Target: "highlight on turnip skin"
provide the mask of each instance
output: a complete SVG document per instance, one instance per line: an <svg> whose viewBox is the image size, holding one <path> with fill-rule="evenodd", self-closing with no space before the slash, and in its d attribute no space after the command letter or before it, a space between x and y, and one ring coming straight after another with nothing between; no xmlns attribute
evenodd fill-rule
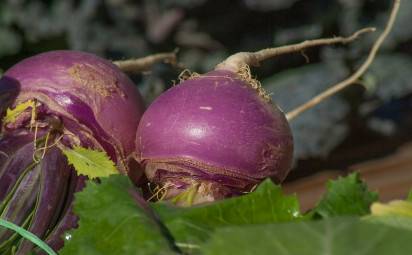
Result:
<svg viewBox="0 0 412 255"><path fill-rule="evenodd" d="M0 213L2 218L23 227L44 240L56 250L63 245L62 235L65 230L75 227L77 220L71 210L74 192L83 188L85 178L77 175L72 167L68 165L66 158L60 149L80 146L103 151L115 162L120 172L126 175L129 171L128 158L134 151L134 139L137 126L144 109L140 95L131 81L115 64L91 54L74 51L55 51L38 55L24 60L9 69L0 80L0 104L3 115L2 120L0 144ZM0 253L7 253L16 248L16 254L27 254L34 248L32 243L21 239L15 233L0 228Z"/></svg>
<svg viewBox="0 0 412 255"><path fill-rule="evenodd" d="M234 54L217 66L213 71L200 75L196 74L165 92L152 103L144 114L139 125L136 137L137 158L150 182L156 185L154 192L158 199L172 201L179 205L190 205L213 201L249 192L265 178L270 178L278 183L282 182L290 171L293 155L293 139L287 118L265 92L258 81L251 77L249 66L257 66L263 60L282 54L298 51L308 47L327 44L351 42L364 33L374 31L373 27L358 31L348 38L340 37L307 41L295 45L262 50L257 52L245 52Z"/></svg>

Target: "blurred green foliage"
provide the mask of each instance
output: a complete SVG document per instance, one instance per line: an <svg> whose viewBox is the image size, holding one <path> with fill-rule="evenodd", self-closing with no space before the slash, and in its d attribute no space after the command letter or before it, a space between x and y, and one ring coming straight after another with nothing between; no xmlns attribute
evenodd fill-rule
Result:
<svg viewBox="0 0 412 255"><path fill-rule="evenodd" d="M67 48L92 52L110 59L118 59L143 56L153 53L179 48L179 61L189 69L200 73L208 71L230 54L240 51L251 51L272 46L278 46L315 38L348 35L358 29L367 26L377 26L380 32L385 23L391 6L391 0L238 0L234 1L196 0L1 0L0 5L0 68L6 69L21 59L39 52ZM354 87L326 101L317 107L303 114L291 123L295 135L296 159L326 156L346 138L355 120L384 135L390 135L398 129L399 119L389 118L375 113L379 108L392 101L404 98L412 93L410 78L412 63L412 30L408 28L412 21L412 1L404 0L393 32L386 42L376 61L360 82L362 86ZM273 95L274 100L286 111L292 109L346 76L357 67L368 51L378 33L374 33L346 46L322 47L305 51L309 62L299 53L279 57L266 62L261 67L251 70ZM172 84L181 71L161 64L154 67L151 73L134 77L148 103ZM388 123L391 128L383 128L383 122Z"/></svg>

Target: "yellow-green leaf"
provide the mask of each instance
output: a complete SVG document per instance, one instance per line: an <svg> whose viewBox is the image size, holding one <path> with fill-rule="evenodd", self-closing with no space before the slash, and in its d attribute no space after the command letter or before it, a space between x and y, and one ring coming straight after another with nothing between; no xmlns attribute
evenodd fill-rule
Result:
<svg viewBox="0 0 412 255"><path fill-rule="evenodd" d="M77 146L72 149L63 149L63 153L65 154L68 160L69 164L73 165L76 170L78 174L87 176L92 179L99 177L105 177L114 174L118 174L118 172L113 161L109 159L108 155L104 152L85 148Z"/></svg>
<svg viewBox="0 0 412 255"><path fill-rule="evenodd" d="M13 109L8 108L6 112L6 115L3 120L4 123L11 123L15 122L18 115L25 111L30 107L33 109L35 108L35 101L31 100L29 100L25 102L19 104Z"/></svg>
<svg viewBox="0 0 412 255"><path fill-rule="evenodd" d="M380 215L378 216L387 215L398 215L403 216L412 217L412 202L400 200L395 200L385 204L376 202L372 204L371 209L372 216L373 215Z"/></svg>
<svg viewBox="0 0 412 255"><path fill-rule="evenodd" d="M412 231L412 202L408 201L400 200L395 200L388 203L382 203L376 202L372 204L371 209L371 215L364 217L364 220L374 223L378 224L382 224L411 231Z"/></svg>

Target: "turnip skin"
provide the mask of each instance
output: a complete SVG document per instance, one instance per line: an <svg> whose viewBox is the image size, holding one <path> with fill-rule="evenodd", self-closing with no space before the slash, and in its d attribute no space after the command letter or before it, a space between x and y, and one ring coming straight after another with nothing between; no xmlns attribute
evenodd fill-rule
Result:
<svg viewBox="0 0 412 255"><path fill-rule="evenodd" d="M290 128L283 114L277 106L264 100L248 82L236 73L224 70L215 70L199 76L195 76L168 90L152 103L144 114L139 125L136 138L136 145L139 162L143 165L148 179L169 191L167 197L173 197L197 185L198 195L194 203L214 200L247 192L264 179L270 177L279 182L283 181L290 169L293 155L293 141Z"/></svg>

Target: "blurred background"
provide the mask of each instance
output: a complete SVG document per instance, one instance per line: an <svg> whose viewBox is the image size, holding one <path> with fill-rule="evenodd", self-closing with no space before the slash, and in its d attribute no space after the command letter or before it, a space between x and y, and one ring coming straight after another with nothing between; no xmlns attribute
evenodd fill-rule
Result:
<svg viewBox="0 0 412 255"><path fill-rule="evenodd" d="M375 26L379 29L377 33L365 36L351 44L309 49L304 52L283 56L267 61L251 71L272 95L275 102L286 112L301 104L350 74L361 63L386 21L392 4L390 0L173 0L0 0L0 69L5 70L23 58L45 51L60 49L71 49L87 51L112 60L140 57L155 53L179 49L178 58L182 66L192 71L200 73L208 71L230 54L240 51L253 51L272 46L279 46L311 39L349 34L362 27ZM372 66L359 83L294 119L291 124L295 140L295 163L285 188L287 192L298 192L305 205L312 203L323 190L325 180L356 170L361 172L372 188L381 192L381 197L385 200L402 196L412 187L412 42L412 1L404 0L395 27ZM148 104L175 81L182 70L163 64L157 64L150 72L132 77Z"/></svg>

